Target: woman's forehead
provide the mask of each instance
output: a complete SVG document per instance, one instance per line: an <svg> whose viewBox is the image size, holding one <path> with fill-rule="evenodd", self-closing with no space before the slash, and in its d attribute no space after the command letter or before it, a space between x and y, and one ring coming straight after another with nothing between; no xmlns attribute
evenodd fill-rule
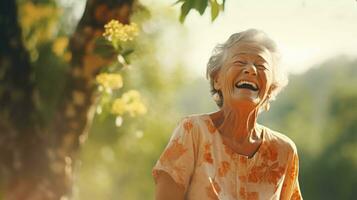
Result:
<svg viewBox="0 0 357 200"><path fill-rule="evenodd" d="M233 58L241 56L246 56L250 55L257 56L257 58L260 58L270 63L272 62L272 55L268 49L258 43L250 42L241 42L231 47L228 51L229 57Z"/></svg>

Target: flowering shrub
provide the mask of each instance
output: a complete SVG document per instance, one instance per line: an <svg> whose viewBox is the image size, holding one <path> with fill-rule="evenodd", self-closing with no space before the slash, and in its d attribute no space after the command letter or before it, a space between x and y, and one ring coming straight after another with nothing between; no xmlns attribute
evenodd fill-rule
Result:
<svg viewBox="0 0 357 200"><path fill-rule="evenodd" d="M121 126L122 122L122 116L127 113L132 117L139 115L145 114L147 111L146 107L143 102L141 96L139 92L135 90L130 90L123 93L120 98L112 99L112 92L119 89L123 87L123 77L117 72L127 68L124 66L128 66L126 56L134 50L128 48L128 45L124 45L129 41L133 41L139 33L139 29L137 25L133 23L129 25L125 25L116 20L112 20L104 26L104 31L103 36L110 44L113 47L118 59L117 59L120 65L116 69L112 69L108 72L101 73L97 75L96 80L99 85L99 90L104 91L102 94L102 104L107 104L103 106L106 107L109 103L110 113L117 115L116 122L117 126ZM98 113L101 113L101 105L99 105Z"/></svg>

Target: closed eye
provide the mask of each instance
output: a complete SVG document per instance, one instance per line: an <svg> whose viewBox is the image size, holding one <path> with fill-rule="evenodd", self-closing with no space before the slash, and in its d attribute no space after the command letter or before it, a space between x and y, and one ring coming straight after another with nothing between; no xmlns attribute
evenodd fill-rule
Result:
<svg viewBox="0 0 357 200"><path fill-rule="evenodd" d="M263 65L258 65L260 64L256 65L255 65L258 69L263 70L267 70L267 68Z"/></svg>
<svg viewBox="0 0 357 200"><path fill-rule="evenodd" d="M247 63L243 61L235 61L234 64L241 65L246 65Z"/></svg>

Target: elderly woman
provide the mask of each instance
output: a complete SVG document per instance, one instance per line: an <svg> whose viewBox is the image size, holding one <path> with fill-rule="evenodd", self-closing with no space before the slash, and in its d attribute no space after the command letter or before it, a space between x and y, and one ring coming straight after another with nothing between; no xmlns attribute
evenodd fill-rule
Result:
<svg viewBox="0 0 357 200"><path fill-rule="evenodd" d="M261 110L269 110L269 104L285 84L281 71L277 66L278 55L275 43L262 31L251 29L233 35L223 44L217 46L207 65L207 76L210 81L213 97L219 108L218 112L190 116L183 118L174 131L169 143L152 171L156 184L156 200L170 200L181 199L198 200L215 199L226 200L245 199L249 200L286 199L302 199L298 181L298 156L296 147L293 141L286 136L257 123L257 118Z"/></svg>

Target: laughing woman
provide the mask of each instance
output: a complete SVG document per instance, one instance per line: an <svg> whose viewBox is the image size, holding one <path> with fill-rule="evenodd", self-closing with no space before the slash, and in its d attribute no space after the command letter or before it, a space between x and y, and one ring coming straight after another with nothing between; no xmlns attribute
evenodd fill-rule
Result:
<svg viewBox="0 0 357 200"><path fill-rule="evenodd" d="M219 108L218 112L189 116L184 118L177 126L166 148L160 157L153 170L153 174L156 184L156 200L198 200L215 199L226 200L247 199L251 200L284 199L302 199L299 187L298 176L298 156L296 147L293 141L286 136L257 123L257 118L261 110L269 110L269 103L286 84L286 80L277 65L278 55L276 44L263 32L251 29L232 35L225 43L217 46L207 65L207 76L210 82L213 97Z"/></svg>

